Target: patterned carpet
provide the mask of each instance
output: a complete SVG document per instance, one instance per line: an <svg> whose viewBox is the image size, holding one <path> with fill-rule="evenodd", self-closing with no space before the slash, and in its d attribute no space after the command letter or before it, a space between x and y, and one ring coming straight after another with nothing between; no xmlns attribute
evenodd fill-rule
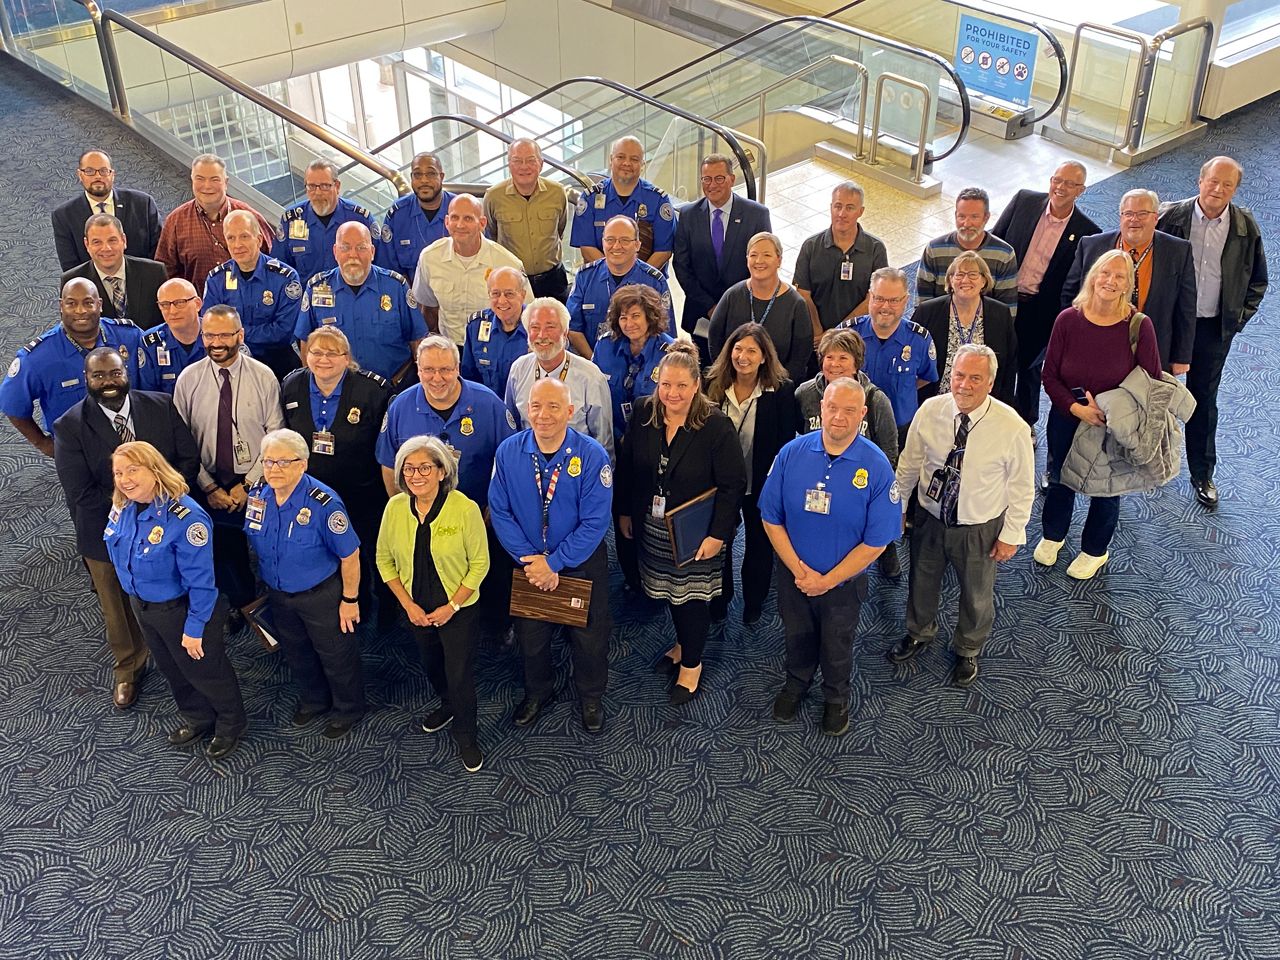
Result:
<svg viewBox="0 0 1280 960"><path fill-rule="evenodd" d="M567 693L533 730L516 732L507 719L519 696L515 658L491 643L479 654L483 772L465 776L446 736L421 734L413 722L432 702L408 636L364 637L372 714L340 745L288 726L294 699L281 662L241 639L233 653L250 711L250 739L223 765L163 743L175 715L159 675L150 676L135 710L120 716L109 706L105 643L51 467L6 426L0 432L0 658L0 960L204 960L416 958L901 958L905 960L1263 960L1280 957L1280 629L1274 568L1280 555L1277 352L1270 339L1280 308L1274 292L1228 364L1220 512L1209 517L1192 503L1185 477L1150 497L1127 497L1110 567L1088 585L1036 569L1024 549L1001 574L998 624L977 685L966 693L946 685L950 655L932 650L907 669L891 669L882 651L901 635L906 586L876 582L861 624L851 731L840 741L819 735L816 697L805 704L803 722L780 727L767 714L781 671L780 627L771 605L759 630L743 630L735 604L726 636L710 645L704 693L678 714L648 666L670 633L656 607L618 607L606 733L588 738ZM0 56L1 215L0 352L4 355L56 317L48 208L73 192L72 161L89 142L113 154L122 185L151 187L165 209L186 197L185 173L99 113ZM1253 172L1280 159L1280 98L1222 121L1207 140L1091 188L1084 205L1106 223L1126 186L1148 183L1170 198L1191 192L1200 158L1221 151L1250 159L1241 199L1258 211L1280 276L1280 188Z"/></svg>

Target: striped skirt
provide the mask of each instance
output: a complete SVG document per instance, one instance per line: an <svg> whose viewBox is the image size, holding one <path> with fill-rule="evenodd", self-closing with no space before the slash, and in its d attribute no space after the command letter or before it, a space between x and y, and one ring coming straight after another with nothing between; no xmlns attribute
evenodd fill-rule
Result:
<svg viewBox="0 0 1280 960"><path fill-rule="evenodd" d="M722 592L722 556L690 563L678 569L673 561L671 540L664 521L646 514L640 536L639 565L642 586L649 597L678 605L691 600L710 601Z"/></svg>

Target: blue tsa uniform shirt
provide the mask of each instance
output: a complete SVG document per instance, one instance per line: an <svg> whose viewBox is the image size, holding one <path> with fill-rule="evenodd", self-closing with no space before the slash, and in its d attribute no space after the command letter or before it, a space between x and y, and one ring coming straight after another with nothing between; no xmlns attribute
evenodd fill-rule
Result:
<svg viewBox="0 0 1280 960"><path fill-rule="evenodd" d="M381 233L371 213L365 208L339 197L336 208L325 223L315 212L309 201L286 210L281 219L271 253L273 257L295 269L301 278L308 278L337 266L333 251L337 230L344 223L355 221L366 224L376 245Z"/></svg>
<svg viewBox="0 0 1280 960"><path fill-rule="evenodd" d="M661 296L668 315L668 334L674 337L676 333L676 324L668 282L662 272L639 259L626 275L620 278L613 275L604 259L600 259L584 265L576 274L572 291L566 304L571 315L570 330L583 334L593 350L597 340L608 337L607 313L610 300L619 287L631 284L639 284L656 290Z"/></svg>
<svg viewBox="0 0 1280 960"><path fill-rule="evenodd" d="M332 325L342 330L350 341L355 360L363 367L388 380L410 359L409 344L426 336L427 329L403 275L374 266L357 292L347 286L338 267L311 278L304 293L294 333L297 340L305 340L311 331L325 325Z"/></svg>
<svg viewBox="0 0 1280 960"><path fill-rule="evenodd" d="M500 397L505 396L506 384L512 364L528 352L528 334L521 322L510 332L505 331L501 322L491 310L487 308L472 315L467 325L461 360L461 374L464 379L483 384Z"/></svg>
<svg viewBox="0 0 1280 960"><path fill-rule="evenodd" d="M297 323L303 288L298 272L285 263L260 253L254 272L246 276L233 260L228 260L210 272L205 284L202 311L216 305L227 305L237 309L244 328L244 339L251 352L260 352L272 348L289 347Z"/></svg>
<svg viewBox="0 0 1280 960"><path fill-rule="evenodd" d="M442 190L440 207L430 221L423 211L415 194L411 193L397 199L386 212L380 233L376 234L377 243L375 262L378 266L403 274L412 284L421 251L437 240L447 235L445 221L449 206L456 195Z"/></svg>
<svg viewBox="0 0 1280 960"><path fill-rule="evenodd" d="M625 215L637 221L641 241L639 256L640 260L647 260L654 251L674 251L676 215L667 193L646 180L640 179L630 196L624 200L615 191L611 178L606 178L582 195L577 202L570 237L570 245L576 248L588 246L603 250L603 231L608 220L615 216Z"/></svg>
<svg viewBox="0 0 1280 960"><path fill-rule="evenodd" d="M244 531L259 560L263 580L270 589L295 594L315 587L336 573L341 560L353 554L360 546L359 538L352 529L344 503L332 489L304 473L284 505L277 505L274 491L264 482L249 490L245 513Z"/></svg>
<svg viewBox="0 0 1280 960"><path fill-rule="evenodd" d="M657 384L657 367L667 348L674 340L672 336L661 333L650 338L639 355L632 355L629 339L621 338L615 340L605 336L596 343L592 362L606 375L613 404L613 425L616 444L620 443L629 422L634 405L639 399L655 392Z"/></svg>
<svg viewBox="0 0 1280 960"><path fill-rule="evenodd" d="M778 454L758 498L761 517L767 523L784 527L799 558L808 566L822 575L831 570L859 544L883 548L901 535L902 511L894 471L884 453L867 438L858 435L844 452L832 460L823 446L821 431L800 436L786 444Z"/></svg>
<svg viewBox="0 0 1280 960"><path fill-rule="evenodd" d="M501 544L518 564L522 556L545 555L552 572L582 566L599 546L611 524L613 474L608 455L598 442L570 428L561 447L550 458L540 452L531 428L505 440L498 449L488 495L491 523Z"/></svg>
<svg viewBox="0 0 1280 960"><path fill-rule="evenodd" d="M483 508L487 505L488 486L497 446L517 431L515 419L501 399L483 385L462 380L460 395L447 421L428 402L423 388L419 385L400 394L391 401L377 442L375 456L382 466L393 470L396 453L405 440L412 436L431 435L443 441L455 458L458 469L458 489Z"/></svg>
<svg viewBox="0 0 1280 960"><path fill-rule="evenodd" d="M188 495L175 500L156 500L149 504L129 504L111 509L103 539L124 593L147 602L164 602L187 596L188 608L182 633L200 639L213 612L218 595L214 581L213 554L210 540L211 523L208 514Z"/></svg>
<svg viewBox="0 0 1280 960"><path fill-rule="evenodd" d="M0 411L9 416L29 419L33 417L35 403L39 403L46 431L51 432L54 421L86 396L84 361L89 350L85 350L67 336L62 324L58 323L19 348L0 387ZM138 382L142 333L129 319L111 319L102 317L96 346L108 346L119 350L131 382Z"/></svg>
<svg viewBox="0 0 1280 960"><path fill-rule="evenodd" d="M904 427L910 424L918 407L918 381L934 382L938 380L935 345L927 329L914 321L904 318L890 338L882 342L873 329L870 316L865 315L837 325L842 328L852 328L864 339L867 354L861 371L890 399L897 426Z"/></svg>
<svg viewBox="0 0 1280 960"><path fill-rule="evenodd" d="M172 395L177 377L186 367L204 358L206 353L202 338L197 334L196 340L188 346L181 343L166 323L144 334L141 341L141 352L136 389L159 391Z"/></svg>

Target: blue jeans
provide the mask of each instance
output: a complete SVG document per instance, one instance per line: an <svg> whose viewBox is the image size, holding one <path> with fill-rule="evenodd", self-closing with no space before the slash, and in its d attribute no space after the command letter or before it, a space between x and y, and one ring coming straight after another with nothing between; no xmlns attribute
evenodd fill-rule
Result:
<svg viewBox="0 0 1280 960"><path fill-rule="evenodd" d="M1081 422L1073 416L1051 407L1047 422L1047 461L1050 485L1046 494L1042 514L1042 527L1044 538L1053 541L1064 541L1070 526L1076 493L1059 481L1061 466L1066 457L1076 430ZM1106 554L1117 525L1119 516L1119 497L1089 497L1089 508L1081 538L1081 551L1094 556Z"/></svg>

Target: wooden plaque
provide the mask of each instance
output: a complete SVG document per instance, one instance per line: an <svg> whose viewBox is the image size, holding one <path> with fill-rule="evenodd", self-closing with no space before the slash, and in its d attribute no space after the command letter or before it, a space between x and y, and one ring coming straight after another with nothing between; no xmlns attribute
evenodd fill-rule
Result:
<svg viewBox="0 0 1280 960"><path fill-rule="evenodd" d="M513 570L510 612L512 616L578 627L586 627L591 602L592 584L591 580L561 576L557 588L553 591L543 591L529 583L521 569Z"/></svg>

